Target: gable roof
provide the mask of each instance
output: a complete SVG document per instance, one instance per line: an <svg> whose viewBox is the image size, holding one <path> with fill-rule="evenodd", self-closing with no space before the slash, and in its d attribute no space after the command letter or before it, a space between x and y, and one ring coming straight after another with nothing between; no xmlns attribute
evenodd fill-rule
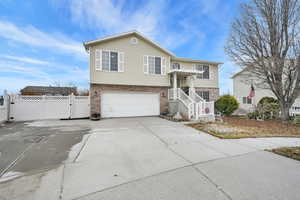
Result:
<svg viewBox="0 0 300 200"><path fill-rule="evenodd" d="M172 60L187 62L197 62L202 63L219 65L220 64L224 64L221 62L215 62L211 61L199 60L194 59L177 57L175 54L168 50L164 48L160 45L152 40L148 38L141 33L135 30L133 30L131 31L125 32L118 34L108 36L84 42L83 44L86 50L88 50L88 47L94 44L95 44L111 40L123 37L134 34L139 37L140 37L151 44L159 49L164 52L170 55Z"/></svg>
<svg viewBox="0 0 300 200"><path fill-rule="evenodd" d="M246 67L242 69L238 72L234 74L231 78L232 79L241 74L242 72L247 71L247 67Z"/></svg>
<svg viewBox="0 0 300 200"><path fill-rule="evenodd" d="M100 43L102 42L111 40L126 36L134 34L142 38L156 47L166 53L172 56L176 57L175 54L174 54L168 50L164 48L155 42L150 39L146 37L142 34L139 32L135 30L127 32L126 32L109 36L100 38L99 39L87 41L83 43L84 46L86 50L87 50L90 45Z"/></svg>

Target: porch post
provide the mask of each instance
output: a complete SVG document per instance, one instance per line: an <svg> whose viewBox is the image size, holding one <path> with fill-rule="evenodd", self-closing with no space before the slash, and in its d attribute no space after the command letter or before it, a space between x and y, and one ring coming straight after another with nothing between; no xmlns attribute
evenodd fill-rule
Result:
<svg viewBox="0 0 300 200"><path fill-rule="evenodd" d="M174 99L177 99L177 75L175 71L173 74L173 87L174 93L173 91L174 97Z"/></svg>
<svg viewBox="0 0 300 200"><path fill-rule="evenodd" d="M190 89L193 93L194 91L195 93L194 82L195 79L193 74L191 77L190 75Z"/></svg>

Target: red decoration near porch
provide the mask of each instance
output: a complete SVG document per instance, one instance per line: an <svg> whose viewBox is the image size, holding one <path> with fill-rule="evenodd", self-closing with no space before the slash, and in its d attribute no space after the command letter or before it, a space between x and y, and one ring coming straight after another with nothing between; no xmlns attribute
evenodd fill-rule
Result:
<svg viewBox="0 0 300 200"><path fill-rule="evenodd" d="M205 109L205 113L208 114L210 110L209 109L207 106Z"/></svg>

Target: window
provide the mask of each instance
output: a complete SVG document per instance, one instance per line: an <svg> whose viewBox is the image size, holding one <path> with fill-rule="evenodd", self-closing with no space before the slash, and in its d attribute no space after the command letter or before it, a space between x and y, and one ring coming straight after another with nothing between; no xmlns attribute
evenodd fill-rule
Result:
<svg viewBox="0 0 300 200"><path fill-rule="evenodd" d="M124 67L124 53L115 51L104 50L96 49L95 56L95 66L96 70L109 71L122 72Z"/></svg>
<svg viewBox="0 0 300 200"><path fill-rule="evenodd" d="M109 71L110 69L110 62L109 55L109 51L103 51L102 54L102 70Z"/></svg>
<svg viewBox="0 0 300 200"><path fill-rule="evenodd" d="M300 107L299 106L295 106L291 108L293 109L291 110L299 111L300 109Z"/></svg>
<svg viewBox="0 0 300 200"><path fill-rule="evenodd" d="M209 65L196 64L195 66L195 70L198 71L205 71L201 74L197 75L197 78L200 79L209 79L210 75L209 74Z"/></svg>
<svg viewBox="0 0 300 200"><path fill-rule="evenodd" d="M149 62L148 66L149 70L149 74L154 74L155 72L155 57L149 56L148 59L148 64Z"/></svg>
<svg viewBox="0 0 300 200"><path fill-rule="evenodd" d="M173 63L172 65L172 69L180 69L180 64L178 63Z"/></svg>
<svg viewBox="0 0 300 200"><path fill-rule="evenodd" d="M204 100L209 101L209 91L196 91L197 94L204 99Z"/></svg>
<svg viewBox="0 0 300 200"><path fill-rule="evenodd" d="M243 97L243 104L252 104L252 99L247 97Z"/></svg>
<svg viewBox="0 0 300 200"><path fill-rule="evenodd" d="M132 44L137 44L138 43L138 39L136 37L132 37L130 40Z"/></svg>
<svg viewBox="0 0 300 200"><path fill-rule="evenodd" d="M116 52L110 52L110 71L118 71L118 53Z"/></svg>
<svg viewBox="0 0 300 200"><path fill-rule="evenodd" d="M0 106L3 106L4 104L4 97L2 96L0 96Z"/></svg>
<svg viewBox="0 0 300 200"><path fill-rule="evenodd" d="M159 57L155 57L155 74L161 74L161 58Z"/></svg>
<svg viewBox="0 0 300 200"><path fill-rule="evenodd" d="M207 65L203 65L203 69L204 71L203 75L203 79L209 79L210 78L209 75L209 66Z"/></svg>
<svg viewBox="0 0 300 200"><path fill-rule="evenodd" d="M165 74L165 58L160 57L156 56L144 56L144 73L151 74Z"/></svg>

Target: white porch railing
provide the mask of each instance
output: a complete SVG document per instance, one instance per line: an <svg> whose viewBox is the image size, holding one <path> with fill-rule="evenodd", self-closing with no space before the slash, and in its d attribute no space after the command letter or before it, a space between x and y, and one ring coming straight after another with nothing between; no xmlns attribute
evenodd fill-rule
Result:
<svg viewBox="0 0 300 200"><path fill-rule="evenodd" d="M194 91L190 89L189 91L189 95L195 102L195 113L196 119L199 119L199 117L209 115L214 115L214 102L207 102L195 92Z"/></svg>
<svg viewBox="0 0 300 200"><path fill-rule="evenodd" d="M195 92L193 90L189 89L189 95L196 103L200 102L204 102L206 101Z"/></svg>
<svg viewBox="0 0 300 200"><path fill-rule="evenodd" d="M185 92L179 88L174 89L174 88L168 90L168 96L169 100L176 100L176 99L180 100L184 104L187 109L189 119L193 118L197 120L201 117L212 116L214 116L214 102L207 102L195 92L191 90L189 91L189 95L185 94Z"/></svg>
<svg viewBox="0 0 300 200"><path fill-rule="evenodd" d="M196 104L196 110L198 117L210 115L214 115L214 102L200 102Z"/></svg>
<svg viewBox="0 0 300 200"><path fill-rule="evenodd" d="M187 115L190 120L193 116L194 118L194 102L184 91L179 88L174 89L174 88L168 90L168 96L169 100L174 100L178 99L179 100L183 103L187 110Z"/></svg>

